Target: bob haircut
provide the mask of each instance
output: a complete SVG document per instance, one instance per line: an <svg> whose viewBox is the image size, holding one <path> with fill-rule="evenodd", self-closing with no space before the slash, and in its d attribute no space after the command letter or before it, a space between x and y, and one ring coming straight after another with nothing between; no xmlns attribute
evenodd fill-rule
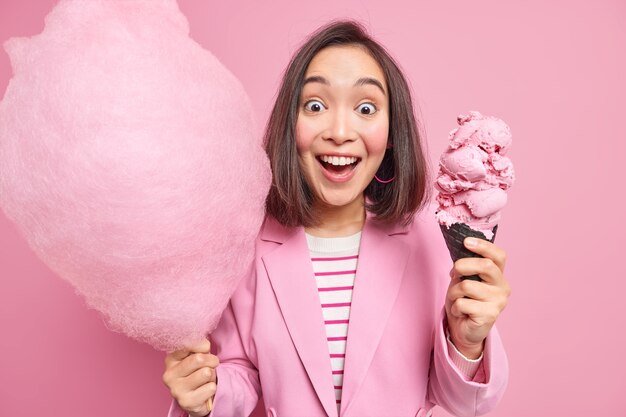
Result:
<svg viewBox="0 0 626 417"><path fill-rule="evenodd" d="M427 170L419 133L413 110L412 100L408 84L397 64L384 48L370 37L359 23L351 21L335 21L321 28L310 36L293 57L283 76L279 91L265 131L264 146L269 159L273 176L272 185L266 200L266 213L285 226L313 226L319 223L312 208L314 197L300 168L296 146L295 134L304 76L310 62L319 51L330 46L361 46L370 54L383 70L389 93L389 121L388 148L376 175L384 181L396 177L392 182L383 184L373 179L364 191L366 202L366 209L382 222L409 224L426 199Z"/></svg>

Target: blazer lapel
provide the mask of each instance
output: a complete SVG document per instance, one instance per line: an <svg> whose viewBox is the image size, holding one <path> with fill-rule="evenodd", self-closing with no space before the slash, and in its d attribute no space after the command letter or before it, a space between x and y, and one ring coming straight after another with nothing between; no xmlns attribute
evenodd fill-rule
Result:
<svg viewBox="0 0 626 417"><path fill-rule="evenodd" d="M315 391L321 402L328 416L335 417L337 412L334 390L332 382L332 373L321 307L305 235L302 228L287 229L270 219L261 238L265 240L271 240L282 243L280 247L263 256L263 261L293 343L304 366Z"/></svg>
<svg viewBox="0 0 626 417"><path fill-rule="evenodd" d="M349 408L366 374L378 346L397 296L404 274L409 252L408 245L390 235L406 231L400 226L386 227L368 218L363 230L353 293L346 349L341 407L341 416Z"/></svg>

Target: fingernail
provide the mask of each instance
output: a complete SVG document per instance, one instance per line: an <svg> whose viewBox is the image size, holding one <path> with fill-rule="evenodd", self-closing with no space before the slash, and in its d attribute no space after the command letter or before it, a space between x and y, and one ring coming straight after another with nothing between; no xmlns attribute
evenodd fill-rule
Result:
<svg viewBox="0 0 626 417"><path fill-rule="evenodd" d="M478 240L474 238L470 237L465 239L465 245L468 247L477 247L478 245Z"/></svg>

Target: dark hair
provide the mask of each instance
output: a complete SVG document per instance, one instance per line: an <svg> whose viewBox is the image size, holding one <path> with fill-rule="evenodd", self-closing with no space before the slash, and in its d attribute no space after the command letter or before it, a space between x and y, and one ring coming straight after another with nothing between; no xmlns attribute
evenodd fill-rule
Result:
<svg viewBox="0 0 626 417"><path fill-rule="evenodd" d="M285 226L314 226L318 221L312 209L314 197L300 169L295 140L296 125L304 76L310 62L317 53L328 46L339 45L361 45L377 62L383 71L389 89L389 130L388 141L391 146L387 151L376 175L382 179L396 178L391 183L381 184L374 179L365 189L366 207L379 221L410 223L414 214L425 201L427 174L426 163L422 149L420 135L414 115L411 96L408 84L399 67L383 47L371 38L360 24L352 21L336 21L321 28L310 36L295 54L285 72L264 136L264 147L269 158L273 176L272 185L266 201L266 212Z"/></svg>

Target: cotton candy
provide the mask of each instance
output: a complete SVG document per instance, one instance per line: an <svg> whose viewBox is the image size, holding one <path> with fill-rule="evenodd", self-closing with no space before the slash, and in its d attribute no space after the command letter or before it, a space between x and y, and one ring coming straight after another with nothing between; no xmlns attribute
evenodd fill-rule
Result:
<svg viewBox="0 0 626 417"><path fill-rule="evenodd" d="M0 206L24 236L34 251L56 274L71 283L91 307L100 311L108 327L167 352L203 338L214 329L239 280L251 270L255 238L264 216L264 201L271 179L269 165L258 139L250 101L239 81L215 57L189 37L189 24L174 0L85 0L61 0L46 18L44 32L31 38L12 38L4 44L14 72L0 106ZM1 273L3 281L12 278Z"/></svg>

